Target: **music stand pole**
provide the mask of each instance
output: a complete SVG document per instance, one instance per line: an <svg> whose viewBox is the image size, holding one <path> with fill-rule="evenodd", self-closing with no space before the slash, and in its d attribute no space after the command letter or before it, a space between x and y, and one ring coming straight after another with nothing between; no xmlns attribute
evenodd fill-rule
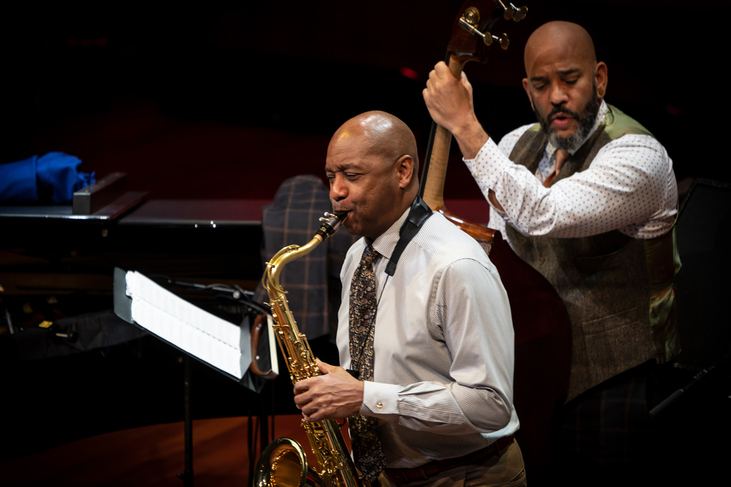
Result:
<svg viewBox="0 0 731 487"><path fill-rule="evenodd" d="M177 476L183 481L185 487L193 487L194 482L193 463L192 417L191 410L191 370L190 357L187 354L183 355L184 369L184 465L185 471Z"/></svg>

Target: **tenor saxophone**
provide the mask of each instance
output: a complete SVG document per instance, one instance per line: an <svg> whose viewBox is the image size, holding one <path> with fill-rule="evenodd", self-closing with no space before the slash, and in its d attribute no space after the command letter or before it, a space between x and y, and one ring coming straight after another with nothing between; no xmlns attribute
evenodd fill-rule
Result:
<svg viewBox="0 0 731 487"><path fill-rule="evenodd" d="M301 423L320 467L319 472L308 464L304 451L298 442L290 438L280 438L270 443L259 458L253 477L255 487L302 487L306 485L322 487L370 487L370 482L358 474L343 439L338 423L332 420L308 421L303 419ZM279 277L286 264L306 255L336 231L347 217L347 213L326 213L321 219L321 226L315 236L305 246L290 245L277 252L266 265L262 283L268 293L274 324L273 329L289 371L293 384L305 379L321 375L305 335L299 332L296 322L288 306L286 292L279 283Z"/></svg>

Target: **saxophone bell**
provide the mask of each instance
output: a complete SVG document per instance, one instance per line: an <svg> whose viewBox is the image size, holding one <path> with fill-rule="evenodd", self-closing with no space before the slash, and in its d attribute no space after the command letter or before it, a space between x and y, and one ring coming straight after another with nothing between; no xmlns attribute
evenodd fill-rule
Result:
<svg viewBox="0 0 731 487"><path fill-rule="evenodd" d="M306 455L300 444L291 438L283 437L272 441L262 453L256 466L253 478L253 487L268 487L281 486L304 487L325 487L325 483L321 477L308 463Z"/></svg>

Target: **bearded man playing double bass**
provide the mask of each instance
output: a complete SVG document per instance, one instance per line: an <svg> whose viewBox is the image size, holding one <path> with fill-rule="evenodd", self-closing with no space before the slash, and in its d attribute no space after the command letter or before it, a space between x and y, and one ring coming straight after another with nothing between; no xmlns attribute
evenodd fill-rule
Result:
<svg viewBox="0 0 731 487"><path fill-rule="evenodd" d="M520 449L512 436L519 426L513 402L514 337L508 299L495 268L477 242L425 205L418 195L418 156L414 135L400 119L382 112L368 112L351 119L338 129L328 147L326 168L333 210L349 212L343 225L352 235L363 236L348 251L342 270L343 294L337 340L342 365L354 373L317 361L323 375L298 382L295 386L295 402L309 421L348 418L356 467L373 482L380 475L381 482L416 487L431 485L525 485L525 471Z"/></svg>
<svg viewBox="0 0 731 487"><path fill-rule="evenodd" d="M658 401L660 366L679 354L673 279L680 266L672 231L677 212L677 186L670 158L662 145L640 124L604 101L608 79L607 64L597 61L591 36L580 26L566 22L550 22L538 28L529 38L524 53L526 76L522 83L539 122L510 132L496 145L482 127L474 112L471 86L464 75L457 81L442 62L432 71L423 94L433 120L455 135L465 162L491 206L489 226L500 231L517 254L545 276L557 290L569 312L572 330L572 362L567 402L562 411L558 465L570 465L571 475L582 485L630 479L627 468L644 465L651 452L649 411ZM582 466L593 476L581 476Z"/></svg>

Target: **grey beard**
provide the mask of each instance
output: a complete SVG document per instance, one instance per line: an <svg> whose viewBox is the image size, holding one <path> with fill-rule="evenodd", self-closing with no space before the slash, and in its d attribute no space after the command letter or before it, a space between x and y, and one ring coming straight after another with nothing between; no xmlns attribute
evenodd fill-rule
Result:
<svg viewBox="0 0 731 487"><path fill-rule="evenodd" d="M579 125L575 133L567 137L561 137L552 130L548 121L553 113L550 113L545 119L540 116L538 112L534 109L537 118L543 131L547 134L549 142L556 148L565 150L571 153L576 152L589 134L594 125L601 103L594 88L592 97L589 101L584 109L578 117ZM571 112L563 110L570 114L575 115Z"/></svg>

